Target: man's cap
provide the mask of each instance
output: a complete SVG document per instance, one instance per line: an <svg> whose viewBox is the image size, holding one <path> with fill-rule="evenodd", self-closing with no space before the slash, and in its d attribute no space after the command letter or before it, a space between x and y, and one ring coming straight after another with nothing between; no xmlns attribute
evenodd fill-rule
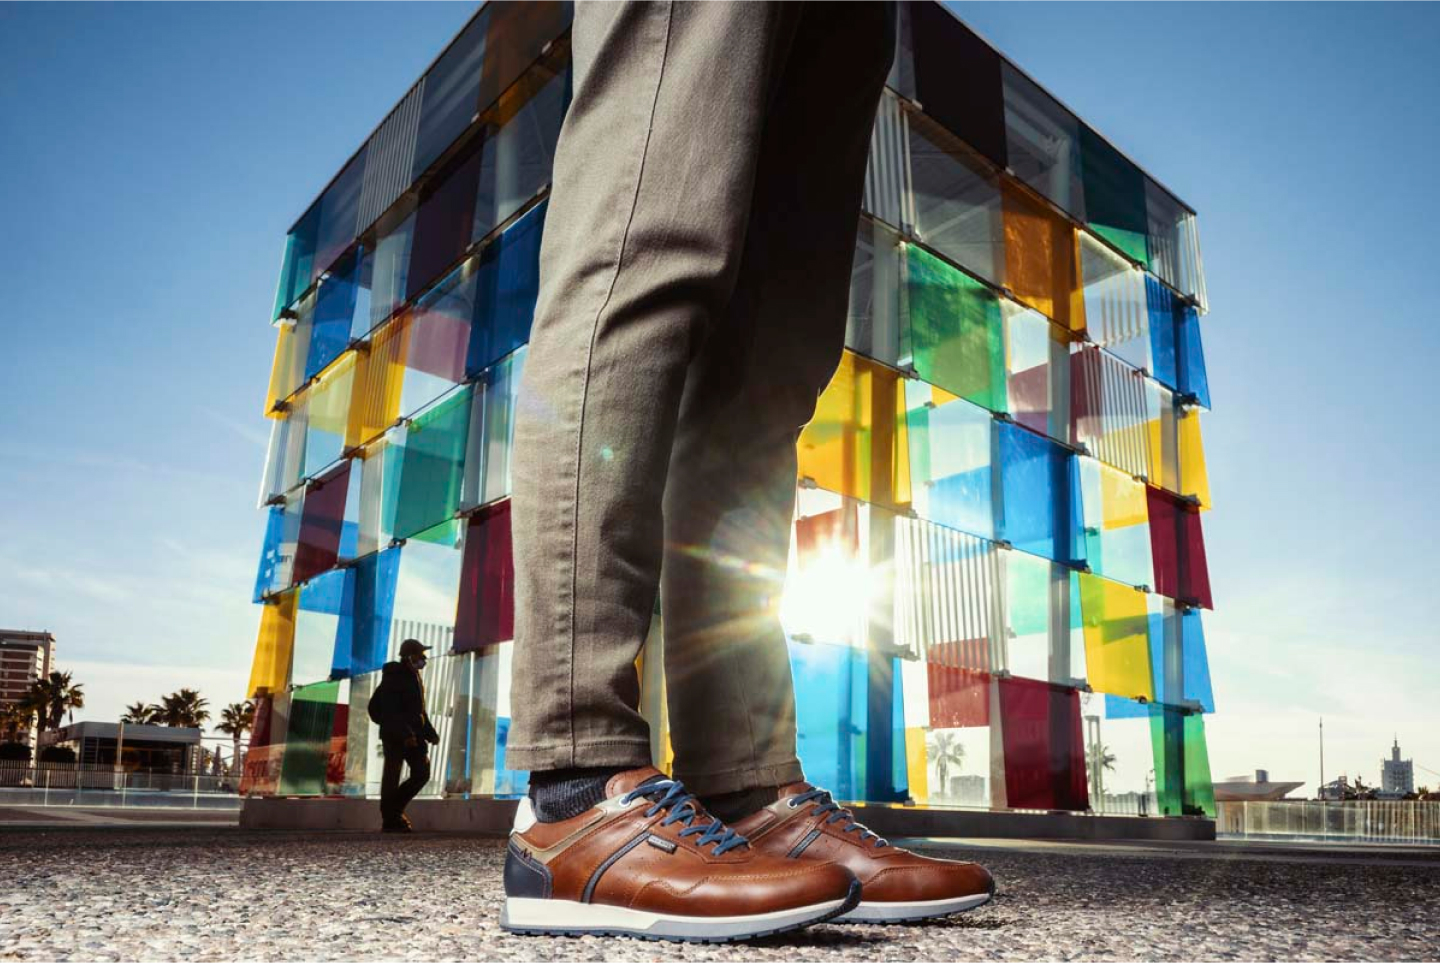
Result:
<svg viewBox="0 0 1440 963"><path fill-rule="evenodd" d="M431 649L431 647L423 644L417 639L406 639L401 644L399 651L399 655L402 659L409 657L422 655Z"/></svg>

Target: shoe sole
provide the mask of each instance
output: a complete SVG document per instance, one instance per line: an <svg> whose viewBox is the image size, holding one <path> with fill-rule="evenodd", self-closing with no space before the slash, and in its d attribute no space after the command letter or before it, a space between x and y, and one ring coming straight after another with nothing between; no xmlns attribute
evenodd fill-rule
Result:
<svg viewBox="0 0 1440 963"><path fill-rule="evenodd" d="M926 901L892 902L862 901L851 911L837 918L837 923L888 924L912 922L949 916L974 909L989 902L993 897L993 891L963 897Z"/></svg>
<svg viewBox="0 0 1440 963"><path fill-rule="evenodd" d="M719 943L751 939L787 932L831 920L859 906L861 893L859 881L854 881L846 898L771 913L722 917L700 917L654 913L620 907L566 900L508 897L499 922L504 931L523 935L577 936L602 935L680 942Z"/></svg>

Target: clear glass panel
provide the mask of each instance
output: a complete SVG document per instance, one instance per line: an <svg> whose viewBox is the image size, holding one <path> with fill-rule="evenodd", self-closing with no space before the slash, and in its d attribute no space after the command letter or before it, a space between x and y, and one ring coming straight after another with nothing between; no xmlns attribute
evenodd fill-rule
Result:
<svg viewBox="0 0 1440 963"><path fill-rule="evenodd" d="M872 131L861 210L892 227L912 227L908 202L908 172L906 127L908 113L894 93L888 90L882 92Z"/></svg>
<svg viewBox="0 0 1440 963"><path fill-rule="evenodd" d="M1070 338L1066 331L1032 310L1007 300L1001 302L1005 331L1005 354L1007 401L1006 409L1017 423L1060 441L1070 442Z"/></svg>
<svg viewBox="0 0 1440 963"><path fill-rule="evenodd" d="M1085 448L1097 458L1134 476L1147 476L1151 468L1149 441L1151 416L1146 380L1138 371L1093 345L1080 344L1071 356L1071 414L1073 443Z"/></svg>
<svg viewBox="0 0 1440 963"><path fill-rule="evenodd" d="M993 419L988 411L923 382L906 381L910 468L913 478L913 507L921 518L992 540L995 536L995 508L992 497Z"/></svg>
<svg viewBox="0 0 1440 963"><path fill-rule="evenodd" d="M1075 331L1085 330L1085 314L1079 279L1078 251L1073 225L1008 181L1002 185L1005 239L1005 285L1015 298L1066 328Z"/></svg>
<svg viewBox="0 0 1440 963"><path fill-rule="evenodd" d="M331 268L337 258L351 245L357 234L357 217L366 161L367 149L363 146L327 188L320 200L320 216L314 270L317 275Z"/></svg>
<svg viewBox="0 0 1440 963"><path fill-rule="evenodd" d="M390 644L392 657L403 638L415 638L432 647L437 656L452 651L463 555L458 542L446 543L436 532L410 540L402 548L395 596L393 630Z"/></svg>
<svg viewBox="0 0 1440 963"><path fill-rule="evenodd" d="M331 679L338 649L347 650L341 660L348 668L350 641L348 633L352 625L350 619L345 619L346 637L338 644L342 614L352 601L353 587L349 570L334 570L318 576L301 587L296 622L294 654L291 679L293 685L306 685Z"/></svg>
<svg viewBox="0 0 1440 963"><path fill-rule="evenodd" d="M411 212L393 227L378 229L376 248L370 259L370 322L367 329L386 321L405 301L408 288L408 273L416 213Z"/></svg>
<svg viewBox="0 0 1440 963"><path fill-rule="evenodd" d="M994 543L923 520L899 516L894 520L894 642L934 666L981 671L1004 668L1001 639L999 557ZM936 679L931 680L931 694L941 690Z"/></svg>
<svg viewBox="0 0 1440 963"><path fill-rule="evenodd" d="M900 303L901 273L900 240L898 235L878 222L862 218L852 268L845 345L863 356L894 365L899 364L901 333Z"/></svg>
<svg viewBox="0 0 1440 963"><path fill-rule="evenodd" d="M1204 281L1195 216L1155 182L1146 177L1145 196L1148 230L1147 245L1151 270L1172 286L1197 300L1203 310L1206 302Z"/></svg>
<svg viewBox="0 0 1440 963"><path fill-rule="evenodd" d="M1149 716L1150 706L1097 693L1081 693L1081 709L1085 730L1085 747L1092 808L1098 813L1110 815L1157 815L1154 762Z"/></svg>
<svg viewBox="0 0 1440 963"><path fill-rule="evenodd" d="M268 504L274 497L289 491L301 481L304 469L308 414L306 404L293 407L272 423L267 461L260 494L260 504Z"/></svg>
<svg viewBox="0 0 1440 963"><path fill-rule="evenodd" d="M510 457L513 445L513 424L526 351L522 348L480 375L474 383L473 396L460 505L462 509L472 508L508 495L511 491Z"/></svg>
<svg viewBox="0 0 1440 963"><path fill-rule="evenodd" d="M1134 368L1150 369L1153 365L1149 324L1149 308L1144 274L1084 232L1078 234L1087 329L1091 340Z"/></svg>
<svg viewBox="0 0 1440 963"><path fill-rule="evenodd" d="M472 240L482 238L524 206L550 183L556 144L567 104L568 72L557 75L538 67L505 93L492 117L500 126L485 138L478 175L478 190L470 236Z"/></svg>
<svg viewBox="0 0 1440 963"><path fill-rule="evenodd" d="M907 335L906 354L922 380L992 411L1006 411L1005 353L999 299L989 287L916 246L907 245L905 249Z"/></svg>
<svg viewBox="0 0 1440 963"><path fill-rule="evenodd" d="M1078 220L1085 220L1085 208L1081 174L1079 120L1009 63L1002 63L1006 133L1010 167L1017 177Z"/></svg>
<svg viewBox="0 0 1440 963"><path fill-rule="evenodd" d="M467 129L480 109L479 96L482 65L487 53L487 34L493 9L486 7L478 14L443 53L424 78L424 90L411 180L419 176Z"/></svg>
<svg viewBox="0 0 1440 963"><path fill-rule="evenodd" d="M941 253L978 276L999 284L1004 277L1004 232L999 185L995 175L980 162L956 138L922 114L911 112L908 117L912 201L916 234L929 247Z"/></svg>
<svg viewBox="0 0 1440 963"><path fill-rule="evenodd" d="M904 380L898 372L845 351L830 384L819 397L814 417L801 433L797 447L799 476L811 478L819 487L882 504L904 506L910 502L910 483L904 410Z"/></svg>
<svg viewBox="0 0 1440 963"><path fill-rule="evenodd" d="M1078 590L1075 573L1067 567L1020 552L1006 552L1001 555L1004 564L1007 653L1006 666L1012 675L1070 685L1078 685L1084 679L1084 656L1081 612L1075 596Z"/></svg>
<svg viewBox="0 0 1440 963"><path fill-rule="evenodd" d="M542 203L511 225L481 251L475 270L477 275L474 313L469 342L463 357L466 372L472 376L528 342L539 286L539 255L546 205Z"/></svg>
<svg viewBox="0 0 1440 963"><path fill-rule="evenodd" d="M1083 508L1084 536L1084 560L1093 572L1132 586L1148 586L1154 580L1146 485L1127 474L1095 460L1081 458L1079 463Z"/></svg>

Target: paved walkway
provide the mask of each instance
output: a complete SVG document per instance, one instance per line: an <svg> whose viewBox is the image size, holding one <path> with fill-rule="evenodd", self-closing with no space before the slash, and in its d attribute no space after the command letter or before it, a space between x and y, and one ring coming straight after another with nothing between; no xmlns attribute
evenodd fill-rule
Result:
<svg viewBox="0 0 1440 963"><path fill-rule="evenodd" d="M994 904L948 922L890 927L820 926L793 936L729 946L655 944L626 940L523 938L503 934L496 925L502 845L494 840L450 836L268 833L201 825L168 828L39 824L0 830L0 959L122 960L461 959L619 960L947 960L1434 959L1440 951L1440 851L1379 848L1324 849L1230 844L1086 844L974 842L935 849L987 862L1002 887Z"/></svg>

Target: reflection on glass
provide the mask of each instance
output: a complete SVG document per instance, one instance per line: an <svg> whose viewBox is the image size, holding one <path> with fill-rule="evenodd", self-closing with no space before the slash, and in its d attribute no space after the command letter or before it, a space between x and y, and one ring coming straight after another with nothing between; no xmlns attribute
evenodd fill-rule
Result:
<svg viewBox="0 0 1440 963"><path fill-rule="evenodd" d="M1007 61L1002 66L1004 104L1009 165L1017 177L1079 221L1085 219L1084 195L1082 187L1078 119Z"/></svg>

